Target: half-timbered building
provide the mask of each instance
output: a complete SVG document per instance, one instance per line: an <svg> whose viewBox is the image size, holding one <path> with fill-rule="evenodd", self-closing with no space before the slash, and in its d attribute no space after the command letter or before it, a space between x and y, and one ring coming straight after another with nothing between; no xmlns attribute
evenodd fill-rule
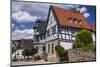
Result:
<svg viewBox="0 0 100 67"><path fill-rule="evenodd" d="M39 20L39 19L37 20L34 29L33 27L34 31L34 41L35 47L38 47L41 53L43 47L44 52L45 50L48 55L48 60L54 61L52 60L56 59L56 55L55 46L59 44L60 45L64 47L66 49L70 49L72 48L72 44L75 39L75 36L77 33L78 32L82 29L86 29L91 31L92 33L93 31L93 39L95 43L95 26L90 26L90 25L87 20L83 15L83 14L78 11L72 10L66 10L62 8L54 6L50 6L48 14L47 22Z"/></svg>
<svg viewBox="0 0 100 67"><path fill-rule="evenodd" d="M12 52L12 60L17 59L19 60L24 59L23 52L24 49L27 48L31 48L33 45L33 40L29 39L23 39L19 40L12 40L12 46L11 44Z"/></svg>

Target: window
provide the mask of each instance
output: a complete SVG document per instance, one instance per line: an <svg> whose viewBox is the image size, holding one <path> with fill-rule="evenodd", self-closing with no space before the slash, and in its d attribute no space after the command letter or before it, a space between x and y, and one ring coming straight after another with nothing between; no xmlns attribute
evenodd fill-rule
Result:
<svg viewBox="0 0 100 67"><path fill-rule="evenodd" d="M72 36L73 35L69 34L69 42L72 42Z"/></svg>
<svg viewBox="0 0 100 67"><path fill-rule="evenodd" d="M68 18L69 22L71 23L72 22L81 24L81 20L76 18Z"/></svg>
<svg viewBox="0 0 100 67"><path fill-rule="evenodd" d="M77 19L75 18L74 17L73 22L77 23Z"/></svg>
<svg viewBox="0 0 100 67"><path fill-rule="evenodd" d="M45 38L45 34L43 34L42 38L43 36L43 40Z"/></svg>
<svg viewBox="0 0 100 67"><path fill-rule="evenodd" d="M66 27L60 27L60 33L64 33L65 34L67 30L66 31Z"/></svg>
<svg viewBox="0 0 100 67"><path fill-rule="evenodd" d="M46 51L46 49L44 45L43 47L43 51Z"/></svg>
<svg viewBox="0 0 100 67"><path fill-rule="evenodd" d="M36 24L36 28L37 27L40 25Z"/></svg>
<svg viewBox="0 0 100 67"><path fill-rule="evenodd" d="M42 35L38 36L40 37L40 40L42 40Z"/></svg>
<svg viewBox="0 0 100 67"><path fill-rule="evenodd" d="M52 55L54 52L54 44L52 44Z"/></svg>
<svg viewBox="0 0 100 67"><path fill-rule="evenodd" d="M52 28L50 28L49 31L49 36L53 35L52 34Z"/></svg>
<svg viewBox="0 0 100 67"><path fill-rule="evenodd" d="M36 49L38 49L38 46L36 46Z"/></svg>
<svg viewBox="0 0 100 67"><path fill-rule="evenodd" d="M34 32L38 32L38 30L36 29L34 29Z"/></svg>
<svg viewBox="0 0 100 67"><path fill-rule="evenodd" d="M77 22L81 24L81 20L77 20L79 21Z"/></svg>
<svg viewBox="0 0 100 67"><path fill-rule="evenodd" d="M47 32L47 37L49 37L50 36L49 29Z"/></svg>
<svg viewBox="0 0 100 67"><path fill-rule="evenodd" d="M50 53L50 44L48 44L48 53Z"/></svg>
<svg viewBox="0 0 100 67"><path fill-rule="evenodd" d="M72 34L72 37L75 37L75 34Z"/></svg>
<svg viewBox="0 0 100 67"><path fill-rule="evenodd" d="M37 34L35 37L36 41L39 41L39 36Z"/></svg>
<svg viewBox="0 0 100 67"><path fill-rule="evenodd" d="M50 17L49 20L50 24L53 23L54 18L52 17Z"/></svg>
<svg viewBox="0 0 100 67"><path fill-rule="evenodd" d="M69 22L71 23L72 22L72 18L68 18Z"/></svg>
<svg viewBox="0 0 100 67"><path fill-rule="evenodd" d="M55 34L56 32L56 26L53 26L52 29L52 34Z"/></svg>

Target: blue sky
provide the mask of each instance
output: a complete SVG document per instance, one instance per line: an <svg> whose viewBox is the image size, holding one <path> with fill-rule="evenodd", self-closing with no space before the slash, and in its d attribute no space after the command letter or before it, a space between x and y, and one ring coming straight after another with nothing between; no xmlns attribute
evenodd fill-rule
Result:
<svg viewBox="0 0 100 67"><path fill-rule="evenodd" d="M12 4L12 38L13 40L22 39L32 39L33 37L33 32L32 28L34 27L35 21L38 17L39 18L43 20L46 20L47 18L49 7L51 5L57 6L67 10L72 10L72 9L76 10L80 10L81 14L82 12L84 16L88 21L89 23L93 24L97 23L95 22L96 20L96 7L94 6L78 5L64 4L53 4L39 3L24 2L22 2L18 1L20 2L13 1Z"/></svg>

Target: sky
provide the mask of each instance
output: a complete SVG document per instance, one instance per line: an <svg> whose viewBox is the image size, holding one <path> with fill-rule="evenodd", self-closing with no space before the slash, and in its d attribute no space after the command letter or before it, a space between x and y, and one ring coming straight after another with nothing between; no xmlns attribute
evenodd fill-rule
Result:
<svg viewBox="0 0 100 67"><path fill-rule="evenodd" d="M47 20L48 13L50 5L58 6L58 7L68 10L72 10L72 9L76 10L80 10L81 14L82 12L84 16L88 21L88 22L92 24L96 24L96 7L94 6L81 5L77 5L73 4L75 5L69 4L56 4L44 3L28 2L13 1L12 4L11 8L12 7L11 11L12 9L11 13L12 13L11 19L12 17L12 23L11 21L12 25L12 40L27 39L33 39L33 29L36 19L38 18L45 21Z"/></svg>

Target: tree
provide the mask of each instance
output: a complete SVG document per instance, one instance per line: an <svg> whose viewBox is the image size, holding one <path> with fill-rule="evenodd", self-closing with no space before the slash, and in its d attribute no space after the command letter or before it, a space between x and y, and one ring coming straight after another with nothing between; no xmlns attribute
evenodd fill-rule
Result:
<svg viewBox="0 0 100 67"><path fill-rule="evenodd" d="M88 49L88 50L93 49L94 51L95 47L93 44L92 35L92 33L90 31L86 30L81 30L80 32L76 34L75 40L73 44L73 48L77 48Z"/></svg>
<svg viewBox="0 0 100 67"><path fill-rule="evenodd" d="M25 48L23 52L23 56L25 57L26 56L31 56L35 55L38 51L36 48L32 47L33 48Z"/></svg>
<svg viewBox="0 0 100 67"><path fill-rule="evenodd" d="M38 49L36 48L34 48L34 45L31 49L34 56L35 58L35 54L38 53Z"/></svg>
<svg viewBox="0 0 100 67"><path fill-rule="evenodd" d="M23 55L26 56L32 56L33 54L31 48L25 48L23 52Z"/></svg>

